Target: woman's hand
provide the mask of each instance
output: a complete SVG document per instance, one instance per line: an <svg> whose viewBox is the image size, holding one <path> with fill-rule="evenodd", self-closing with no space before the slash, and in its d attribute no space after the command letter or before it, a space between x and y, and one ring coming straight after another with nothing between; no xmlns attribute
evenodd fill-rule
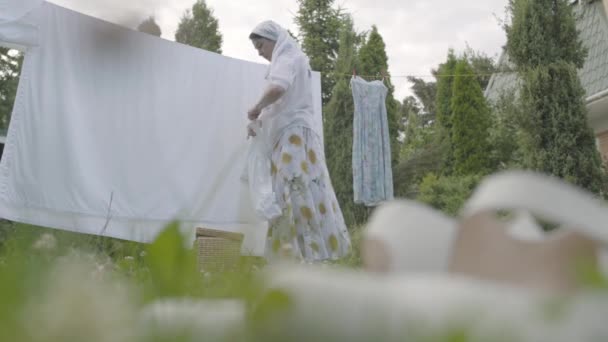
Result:
<svg viewBox="0 0 608 342"><path fill-rule="evenodd" d="M248 119L251 120L257 120L261 113L261 109L260 109L256 106L254 107L248 111Z"/></svg>
<svg viewBox="0 0 608 342"><path fill-rule="evenodd" d="M250 137L254 137L257 135L256 130L256 126L260 126L257 128L261 128L262 126L262 121L254 120L252 120L247 126L248 133L247 138L247 139Z"/></svg>

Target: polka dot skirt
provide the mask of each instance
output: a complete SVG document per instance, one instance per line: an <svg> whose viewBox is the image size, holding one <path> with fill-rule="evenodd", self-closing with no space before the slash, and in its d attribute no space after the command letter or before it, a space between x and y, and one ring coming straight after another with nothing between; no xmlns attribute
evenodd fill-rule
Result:
<svg viewBox="0 0 608 342"><path fill-rule="evenodd" d="M271 169L273 188L283 212L282 216L270 222L267 247L267 255L269 259L275 258L284 246L289 245L294 257L309 261L334 260L345 256L350 250L351 244L349 235L331 183L318 138L310 129L296 126L287 128L273 150Z"/></svg>

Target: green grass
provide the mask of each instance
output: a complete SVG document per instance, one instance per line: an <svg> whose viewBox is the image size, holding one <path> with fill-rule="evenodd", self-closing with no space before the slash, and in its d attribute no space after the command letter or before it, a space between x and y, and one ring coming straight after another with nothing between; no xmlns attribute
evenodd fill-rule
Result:
<svg viewBox="0 0 608 342"><path fill-rule="evenodd" d="M150 245L0 221L0 341L36 342L41 341L75 342L86 341L142 341L286 341L291 331L284 330L277 320L293 305L289 296L279 291L268 292L264 285L263 265L255 259L243 257L237 267L219 272L202 272L198 270L195 249L184 247L184 239L176 224L169 225ZM212 334L222 327L210 327L208 333L184 328L166 331L155 325L141 325L141 311L152 303L165 299L175 300L181 298L191 304L201 300L237 300L246 306L245 324L227 331L221 331L222 338ZM451 330L414 332L416 336L424 336L412 341L451 341L464 342L472 340L466 327ZM358 249L362 228L356 228L351 231L354 250L348 258L330 263L330 267L360 268L361 260ZM592 267L587 267L580 272L591 288L605 291L608 283L601 273ZM569 303L556 302L546 308L547 316L559 319ZM315 329L315 322L297 322L304 329ZM337 331L334 340L339 340L341 332Z"/></svg>
<svg viewBox="0 0 608 342"><path fill-rule="evenodd" d="M168 337L150 336L136 325L138 312L148 304L166 298L209 299L238 299L246 304L250 323L262 320L265 312L281 309L282 303L270 301L262 295L263 279L260 275L264 265L256 259L243 257L235 268L219 272L202 272L197 268L196 249L184 247L184 239L176 224L169 225L152 244L144 244L15 223L7 221L0 221L0 321L1 341L115 341L123 339L122 335L137 334L137 338L132 336L124 339L130 341L182 341L198 340L187 334L177 333ZM268 340L271 336L259 331L254 324L248 326L246 333L238 332L240 337L249 340ZM356 247L350 257L333 263L338 267L357 267L361 264L359 254ZM122 323L107 318L115 315L131 323L126 329ZM360 228L353 232L353 245L358 245ZM31 330L34 323L40 328ZM48 330L41 335L39 329ZM76 325L90 328L83 330ZM100 331L103 327L107 334Z"/></svg>

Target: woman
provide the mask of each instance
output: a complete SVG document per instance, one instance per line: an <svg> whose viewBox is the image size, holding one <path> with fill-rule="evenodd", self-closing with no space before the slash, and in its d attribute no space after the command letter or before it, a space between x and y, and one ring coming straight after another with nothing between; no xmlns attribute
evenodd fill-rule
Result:
<svg viewBox="0 0 608 342"><path fill-rule="evenodd" d="M249 37L260 56L271 62L266 78L268 85L260 99L248 113L248 119L261 121L266 134L257 138L266 139L270 148L272 184L276 200L282 210L281 216L269 222L269 240L267 244L267 252L269 259L277 255L284 245L291 245L293 256L307 261L334 260L344 256L350 251L350 238L330 180L328 171L324 160L319 136L312 130L313 114L312 75L307 57L285 29L272 21L265 21L258 25L252 32ZM251 136L256 134L250 131Z"/></svg>

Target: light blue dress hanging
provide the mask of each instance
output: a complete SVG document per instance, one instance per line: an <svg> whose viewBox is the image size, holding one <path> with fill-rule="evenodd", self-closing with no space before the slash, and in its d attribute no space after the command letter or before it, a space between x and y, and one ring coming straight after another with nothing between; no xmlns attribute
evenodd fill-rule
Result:
<svg viewBox="0 0 608 342"><path fill-rule="evenodd" d="M354 201L369 206L375 206L381 202L393 199L393 184L391 164L391 154L386 105L387 88L382 81L373 81L369 82L355 75L350 81L354 103L353 144L352 162L353 168L353 179Z"/></svg>

